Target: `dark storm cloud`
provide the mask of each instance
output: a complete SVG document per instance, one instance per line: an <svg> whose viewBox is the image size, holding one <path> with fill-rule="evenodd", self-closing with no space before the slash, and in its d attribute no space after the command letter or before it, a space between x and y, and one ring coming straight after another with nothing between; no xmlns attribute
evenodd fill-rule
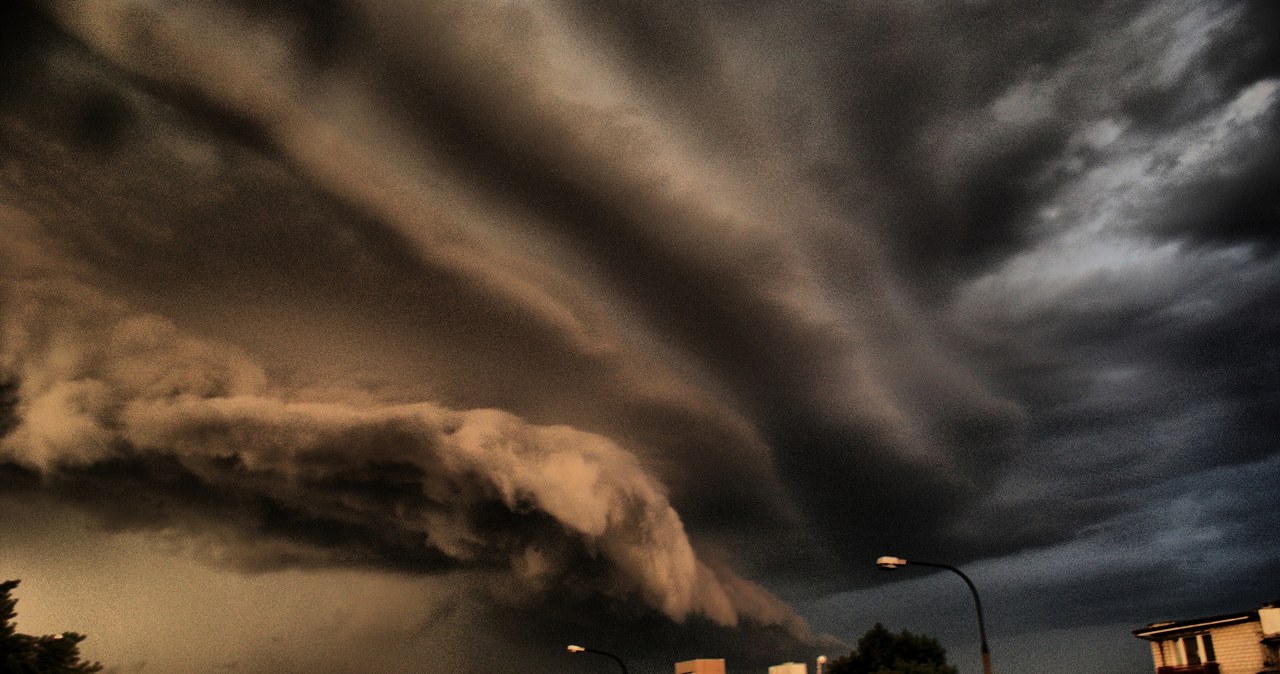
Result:
<svg viewBox="0 0 1280 674"><path fill-rule="evenodd" d="M409 417L363 418L366 403L311 403L349 418L311 450L287 449L272 436L309 435L333 423L280 403L261 388L261 367L233 350L179 333L171 323L70 279L93 273L138 301L219 333L238 336L217 309L269 324L275 311L331 311L346 321L374 318L398 339L438 320L433 339L455 344L440 376L469 384L444 396L498 403L530 385L512 370L515 363L539 387L556 387L557 376L595 377L601 388L618 387L591 357L552 340L548 329L514 309L493 308L492 292L401 250L410 246L370 216L353 212L300 182L293 170L219 135L220 126L165 109L147 91L120 81L121 90L152 131L115 152L78 163L38 149L60 146L68 127L8 125L6 146L26 160L9 185L25 209L5 211L6 229L16 250L8 263L6 369L20 388L16 429L5 443L20 465L38 468L44 490L93 511L111 528L187 531L201 539L200 555L247 571L334 566L432 573L491 568L514 574L505 585L519 595L572 586L574 597L641 598L663 616L668 630L694 612L724 624L782 625L791 640L810 638L802 622L763 589L698 560L662 487L622 449L609 449L647 493L629 491L596 516L573 494L602 496L596 467L580 461L602 437L562 427L546 427L547 444L569 462L543 454L547 474L587 483L551 486L552 516L515 473L492 482L494 466L457 466L459 473L428 460L389 457L397 446L423 459L437 446ZM58 115L51 101L81 92L89 73L106 80L120 75L79 58L75 47L53 51L42 64L54 95L27 99L28 108ZM738 445L752 442L749 430L715 427L722 413L671 410L672 402L638 402L617 425L643 424L655 413L665 422L661 435L698 424ZM743 492L733 464L719 463L725 486L694 484L683 489L686 502L732 494L733 517L786 518L765 501L769 488ZM476 410L482 420L476 447L506 451L540 441L500 439L527 424L511 415ZM128 437L127 427L149 434L171 422L131 416L153 402L185 400L196 407L177 412L173 437ZM572 542L579 525L599 534L613 528L634 540ZM201 178L197 189L182 191L153 177L166 174ZM232 408L197 421L200 400L225 400ZM503 363L458 362L465 342L486 361L502 350ZM248 448L244 433L261 422L265 455ZM234 436L224 450L213 449L219 426ZM256 463L283 450L289 467ZM468 425L440 419L439 428L449 436ZM391 315L417 303L425 307L417 315ZM525 411L548 414L519 393ZM654 514L662 521L652 530L640 523ZM92 201L100 206L89 214L74 205ZM350 400L350 390L317 394ZM286 352L299 347L279 342L270 348ZM647 589L625 578L649 577ZM244 306L265 306L266 319ZM623 570L607 560L621 552ZM153 278L174 280L147 290ZM643 514L651 498L659 510Z"/></svg>
<svg viewBox="0 0 1280 674"><path fill-rule="evenodd" d="M409 72L395 79L390 95L407 99L418 115L412 128L424 131L424 147L449 159L448 169L527 210L556 237L567 237L576 255L587 255L593 270L618 291L620 300L690 353L704 360L734 391L742 404L762 415L763 429L780 453L783 480L816 522L832 508L853 517L867 497L845 491L840 475L883 472L895 477L867 481L864 490L912 479L929 482L933 489L897 497L914 503L897 511L917 528L929 528L932 514L975 498L973 480L995 476L989 469L976 469L982 451L1000 455L999 438L1015 416L977 391L959 370L935 377L901 362L914 357L937 358L924 338L903 339L911 320L883 296L891 283L880 275L879 262L849 240L840 245L860 262L843 272L860 292L854 302L867 317L867 325L847 324L825 306L805 306L814 279L784 271L807 260L806 241L773 240L768 232L747 238L736 252L705 237L718 230L781 226L773 219L815 216L795 208L761 214L718 213L676 191L640 157L617 164L601 154L610 147L591 136L568 146L552 145L547 131L531 126L530 119L554 126L598 118L606 130L618 123L611 113L584 104L547 106L526 83L472 53L476 48L446 31L422 51L384 51L378 72ZM932 469L902 458L928 442L941 442L954 457L957 476L931 476ZM694 518L723 509L722 489L712 484L674 495ZM813 413L815 390L843 390L847 377L854 379L847 410ZM725 463L684 453L668 472L676 484L700 463L726 468ZM857 343L867 341L890 373L861 372ZM517 30L530 20L513 11L499 15L498 31ZM910 405L935 410L932 419L913 409L905 423L894 408L907 397L919 397ZM921 438L906 441L893 429L903 423L922 425ZM840 526L826 532L846 543L858 535L859 528ZM811 365L794 368L795 352L818 356ZM732 508L745 526L759 509ZM528 407L527 400L489 399L505 407ZM951 396L952 391L965 391L944 404L930 405L929 399ZM698 450L701 455L725 446L715 439ZM981 451L951 451L974 443L983 439ZM865 419L825 421L832 414ZM762 484L740 496L775 488ZM725 473L717 483L740 484ZM498 93L523 103L517 106L496 97ZM507 349L519 340L496 341ZM465 300L465 306L492 304Z"/></svg>
<svg viewBox="0 0 1280 674"><path fill-rule="evenodd" d="M944 558L999 578L1008 621L1059 627L1144 619L1146 611L1208 608L1214 602L1153 603L1155 577L1190 587L1212 575L1225 610L1269 553L1266 481L1274 477L1278 271L1274 243L1277 105L1275 12L1264 4L1118 2L1087 8L996 3L546 3L195 3L169 8L123 0L84 6L51 2L25 19L43 28L5 53L8 78L41 84L6 99L0 124L0 218L6 235L0 376L14 384L4 417L5 489L74 504L120 531L179 532L201 556L247 572L337 568L469 579L459 623L490 624L532 652L577 630L606 645L628 625L649 644L637 662L708 643L755 665L817 643L773 591L798 599L872 581L866 563L880 553ZM1180 562L1200 546L1243 551ZM1081 596L1081 605L1050 611L1062 594Z"/></svg>
<svg viewBox="0 0 1280 674"><path fill-rule="evenodd" d="M1258 140L1259 146L1237 160L1246 168L1239 175L1207 176L1197 184L1190 185L1173 206L1173 212L1167 220L1156 225L1160 232L1206 241L1212 244L1250 243L1262 246L1267 254L1274 254L1280 229L1280 199L1275 194L1274 187L1280 179L1280 142L1273 137Z"/></svg>
<svg viewBox="0 0 1280 674"><path fill-rule="evenodd" d="M818 43L802 48L817 72L796 89L821 92L840 112L839 141L827 167L813 166L814 171L843 173L844 197L880 207L870 222L904 263L930 274L928 283L948 282L956 272L968 272L1027 240L1017 221L1038 194L1026 170L1048 160L1065 142L1070 130L1062 125L1042 124L1016 129L1000 129L997 124L984 120L985 129L974 129L967 118L978 115L1026 77L1053 70L1088 46L1100 27L1128 20L1137 9L1136 3L1113 3L1101 8L1049 7L996 3L950 3L927 8L891 3L826 4L809 16L800 15L805 33L814 32ZM985 136L980 152L948 155L947 147L975 133ZM1046 100L1042 113L1046 122L1065 112L1066 101ZM779 103L794 111L800 99L792 94ZM857 177L871 181L875 187L858 186Z"/></svg>
<svg viewBox="0 0 1280 674"><path fill-rule="evenodd" d="M738 522L785 517L767 502L769 486L759 484L758 468L725 461L726 454L754 441L739 428L711 419L699 409L647 397L611 403L609 397L625 395L602 355L581 352L517 307L507 307L457 273L407 252L412 244L368 215L344 206L302 182L296 173L234 142L211 143L223 133L221 123L165 113L145 91L132 90L140 110L148 110L150 127L167 132L137 139L128 152L103 163L59 161L58 157L30 157L24 166L32 184L19 183L14 190L37 189L41 181L62 180L61 196L26 196L64 249L96 266L140 303L217 334L232 335L294 367L309 357L319 348L344 372L366 367L365 376L380 376L378 359L390 354L420 353L417 361L404 366L427 381L429 393L463 405L499 405L534 417L573 420L589 427L623 428L643 445L691 444L687 462L714 465L723 479L709 484L680 479L677 468L666 467L678 501L700 504L692 516ZM278 312L293 313L300 308L311 314L303 320L330 342L303 347L279 338L274 326ZM13 152L24 155L52 138L15 128L8 139ZM186 192L147 175L189 175L200 187ZM82 76L60 79L55 72L46 74L51 90L76 89ZM87 217L67 204L78 200L98 203L97 211ZM465 380L465 387L439 390L430 381ZM244 325L266 326L265 336L235 330ZM579 397L592 399L591 409L581 409ZM161 287L149 283L156 278L170 279ZM238 322L229 325L222 317L235 314ZM56 119L56 109L37 108Z"/></svg>
<svg viewBox="0 0 1280 674"><path fill-rule="evenodd" d="M1277 370L1272 346L1276 328L1270 312L1260 309L1276 302L1276 262L1226 255L1231 267L1248 266L1255 270L1233 278L1248 278L1248 293L1238 295L1222 287L1212 261L1200 274L1187 274L1186 286L1163 289L1179 300L1106 310L1101 307L1034 317L1008 334L1020 334L1018 348L1036 360L1005 361L1000 377L1028 407L1033 420L1023 466L976 521L991 523L991 528L973 527L974 536L1009 538L1006 522L1011 517L1043 540L1062 540L1136 510L1144 515L1123 525L1111 544L1122 547L1132 536L1148 536L1148 528L1173 538L1188 536L1197 547L1176 553L1180 582L1189 588L1216 573L1232 577L1218 590L1204 590L1203 595L1247 601L1243 595L1270 592L1249 579L1259 578L1251 560L1271 560L1271 542L1256 533L1274 525L1268 490L1253 480L1273 479ZM1139 558L1112 564L1116 584L1130 577L1172 579L1172 572L1138 568L1151 562ZM1081 602L1086 606L1133 604L1129 616L1154 609L1136 587L1132 592L1107 595L1108 601ZM1235 549L1241 568L1239 572L1196 566L1198 556L1224 554L1222 548ZM1163 512L1190 498L1179 512L1196 517L1196 526L1167 520ZM1199 541L1199 535L1236 526L1230 534ZM1214 510L1206 512L1191 504L1210 497ZM1094 293L1118 294L1125 291L1095 289Z"/></svg>
<svg viewBox="0 0 1280 674"><path fill-rule="evenodd" d="M273 31L296 35L300 50L316 64L322 66L333 64L338 59L349 54L355 44L366 43L373 37L362 23L360 13L342 0L288 0L270 3L260 3L243 0L233 0L230 4L253 16L255 20L270 25Z"/></svg>
<svg viewBox="0 0 1280 674"><path fill-rule="evenodd" d="M32 58L32 54L38 49L37 44L43 39L47 39L52 31L49 20L36 9L34 3L19 1L6 4L0 17L3 21L0 33L0 61L4 66L0 71L0 80L8 87L22 86L24 82L18 75L24 73L24 65Z"/></svg>
<svg viewBox="0 0 1280 674"><path fill-rule="evenodd" d="M1030 242L1035 233L1024 227L1061 179L1046 173L1070 148L1082 125L1111 116L1122 120L1133 133L1160 134L1201 117L1214 105L1261 78L1274 66L1271 42L1263 37L1269 8L1171 6L1159 10L1130 1L1089 8L1025 6L1002 3L957 3L924 10L892 3L861 3L814 14L842 29L824 33L813 57L824 76L815 88L845 112L841 146L848 151L835 162L851 190L856 183L848 177L871 174L883 192L847 191L848 197L883 206L871 223L932 297L958 274L968 274ZM1218 180L1199 193L1217 194L1230 183L1228 194L1248 190L1251 181L1235 176ZM1214 34L1201 48L1207 59L1181 67L1178 63L1202 31ZM1145 43L1141 52L1130 49L1133 40ZM1204 233L1203 222L1187 226ZM1200 204L1192 193L1185 202Z"/></svg>

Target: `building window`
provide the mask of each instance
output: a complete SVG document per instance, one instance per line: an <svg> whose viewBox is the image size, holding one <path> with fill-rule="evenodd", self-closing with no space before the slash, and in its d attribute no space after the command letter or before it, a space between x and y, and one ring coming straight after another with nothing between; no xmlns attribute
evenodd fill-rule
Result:
<svg viewBox="0 0 1280 674"><path fill-rule="evenodd" d="M1215 661L1212 639L1210 634L1206 633L1184 637L1178 640L1178 648L1177 646L1179 665L1197 665Z"/></svg>

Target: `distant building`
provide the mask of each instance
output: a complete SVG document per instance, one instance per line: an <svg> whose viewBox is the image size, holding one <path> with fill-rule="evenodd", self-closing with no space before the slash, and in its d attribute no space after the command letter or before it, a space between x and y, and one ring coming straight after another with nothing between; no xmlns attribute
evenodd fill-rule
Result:
<svg viewBox="0 0 1280 674"><path fill-rule="evenodd" d="M1156 674L1280 674L1280 602L1269 602L1257 610L1195 619L1154 623L1133 632L1135 636L1150 642Z"/></svg>
<svg viewBox="0 0 1280 674"><path fill-rule="evenodd" d="M696 659L682 662L675 663L675 674L725 674L725 659Z"/></svg>
<svg viewBox="0 0 1280 674"><path fill-rule="evenodd" d="M775 665L769 667L768 674L807 674L807 665L803 663L788 662L783 664Z"/></svg>

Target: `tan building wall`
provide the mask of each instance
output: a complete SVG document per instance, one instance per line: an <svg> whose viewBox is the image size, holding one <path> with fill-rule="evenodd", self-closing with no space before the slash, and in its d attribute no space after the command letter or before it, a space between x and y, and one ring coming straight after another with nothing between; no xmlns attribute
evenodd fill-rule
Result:
<svg viewBox="0 0 1280 674"><path fill-rule="evenodd" d="M687 661L679 662L675 664L675 674L725 674L725 659L696 659Z"/></svg>
<svg viewBox="0 0 1280 674"><path fill-rule="evenodd" d="M807 674L807 665L803 663L790 662L769 667L768 674Z"/></svg>
<svg viewBox="0 0 1280 674"><path fill-rule="evenodd" d="M1149 643L1152 654L1153 661L1156 667L1176 663L1176 659L1171 656L1168 642L1153 642Z"/></svg>
<svg viewBox="0 0 1280 674"><path fill-rule="evenodd" d="M1262 634L1260 624L1257 620L1219 627L1213 627L1205 630L1212 638L1215 661L1219 664L1220 674L1255 674L1263 668L1264 656L1264 649L1261 644ZM1172 667L1181 663L1177 639L1171 639L1150 644L1154 664L1158 667L1162 664Z"/></svg>
<svg viewBox="0 0 1280 674"><path fill-rule="evenodd" d="M1252 621L1210 630L1214 645L1215 659L1219 664L1221 674L1255 674L1263 668L1263 649L1261 643L1262 634L1259 622Z"/></svg>

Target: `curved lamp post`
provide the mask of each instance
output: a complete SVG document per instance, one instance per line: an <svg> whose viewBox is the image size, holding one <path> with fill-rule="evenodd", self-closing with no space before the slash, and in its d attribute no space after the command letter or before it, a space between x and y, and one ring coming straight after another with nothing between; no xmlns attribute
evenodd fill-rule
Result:
<svg viewBox="0 0 1280 674"><path fill-rule="evenodd" d="M628 670L623 660L619 657L611 653L577 645L568 645L567 650L571 653L592 653L609 657L616 661L621 669L623 674L629 674Z"/></svg>
<svg viewBox="0 0 1280 674"><path fill-rule="evenodd" d="M976 588L970 579L956 567L946 564L918 561L910 561L911 565L923 566L946 569L953 572L962 578L971 592L975 603L981 646L982 661L985 674L992 674L990 652L985 632L985 628L981 602ZM882 556L876 560L876 565L885 570L892 570L902 566L908 565L908 560L891 556Z"/></svg>

